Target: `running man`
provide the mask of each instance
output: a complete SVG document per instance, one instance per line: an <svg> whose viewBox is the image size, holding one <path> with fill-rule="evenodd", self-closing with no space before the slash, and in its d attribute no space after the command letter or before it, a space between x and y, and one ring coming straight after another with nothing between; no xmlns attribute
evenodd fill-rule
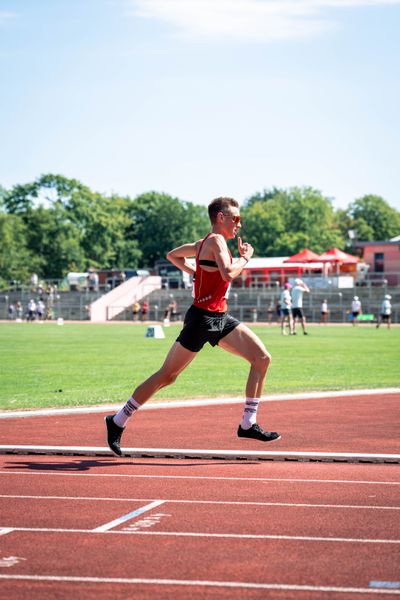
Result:
<svg viewBox="0 0 400 600"><path fill-rule="evenodd" d="M239 205L237 201L231 198L217 198L210 203L208 210L212 230L204 239L178 247L168 253L167 258L182 271L194 276L194 300L185 317L183 328L170 350L162 367L136 388L128 401L117 414L106 416L107 438L109 447L117 455L121 457L120 438L129 420L143 404L162 388L173 383L181 372L191 363L207 341L213 346L218 345L225 350L243 358L251 364L246 387L246 398L243 415L236 434L242 438L250 438L266 442L280 439L280 434L273 432L265 432L256 422L257 409L260 401L271 357L261 340L246 326L228 314L226 299L231 282L239 276L254 252L253 248L249 243L245 243L238 237L239 259L233 260L227 245L227 240L236 238L241 228ZM196 268L192 267L186 260L190 257L196 257Z"/></svg>

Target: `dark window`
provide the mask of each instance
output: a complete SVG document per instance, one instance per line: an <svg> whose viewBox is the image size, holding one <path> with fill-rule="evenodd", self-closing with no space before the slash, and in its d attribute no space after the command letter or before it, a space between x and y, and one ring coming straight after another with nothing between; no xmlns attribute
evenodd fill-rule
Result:
<svg viewBox="0 0 400 600"><path fill-rule="evenodd" d="M374 271L378 273L383 273L384 271L384 253L382 252L377 252L379 253L374 253Z"/></svg>

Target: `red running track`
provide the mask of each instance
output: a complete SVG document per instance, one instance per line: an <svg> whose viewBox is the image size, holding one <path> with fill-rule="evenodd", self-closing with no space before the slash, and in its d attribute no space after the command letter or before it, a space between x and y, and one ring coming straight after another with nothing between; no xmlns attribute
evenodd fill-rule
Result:
<svg viewBox="0 0 400 600"><path fill-rule="evenodd" d="M258 413L260 424L267 430L279 431L283 438L277 442L261 446L263 450L322 452L399 453L400 423L400 394L379 395L280 401L266 401L261 403ZM240 450L240 449L255 450L260 449L260 442L236 438L236 432L242 413L242 407L239 403L229 405L144 410L138 412L124 434L122 443L127 447L183 448ZM105 446L103 415L95 413L0 420L0 444L35 445Z"/></svg>
<svg viewBox="0 0 400 600"><path fill-rule="evenodd" d="M0 457L0 591L3 598L38 600L73 598L102 600L126 598L144 599L281 599L399 597L400 589L372 588L374 581L394 585L399 581L400 533L400 471L397 465L369 465L198 460L7 456ZM375 397L264 403L259 421L283 432L282 442L267 446L275 449L392 453L398 451L393 414L395 407L392 396L381 399ZM232 436L242 409L239 405L187 409L163 409L139 412L126 434L126 445L236 449L259 447L254 442L246 443ZM102 414L0 420L1 444L104 445ZM118 518L148 508L145 512L115 523Z"/></svg>

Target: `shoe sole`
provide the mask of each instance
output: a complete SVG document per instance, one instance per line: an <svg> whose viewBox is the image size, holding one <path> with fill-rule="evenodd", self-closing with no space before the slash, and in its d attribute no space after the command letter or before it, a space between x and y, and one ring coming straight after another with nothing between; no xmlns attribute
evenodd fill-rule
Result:
<svg viewBox="0 0 400 600"><path fill-rule="evenodd" d="M281 439L281 435L273 439L266 440L253 437L241 436L238 435L239 438L242 439L252 440L264 442L273 442L277 441Z"/></svg>

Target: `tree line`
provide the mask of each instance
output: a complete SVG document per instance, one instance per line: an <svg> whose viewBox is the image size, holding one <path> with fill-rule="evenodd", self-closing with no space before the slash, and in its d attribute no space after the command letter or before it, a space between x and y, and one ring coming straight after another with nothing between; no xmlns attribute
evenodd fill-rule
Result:
<svg viewBox="0 0 400 600"><path fill-rule="evenodd" d="M148 192L135 197L99 194L77 180L46 173L31 183L14 185L10 190L0 186L0 286L6 286L10 280L28 281L32 272L36 272L42 279L59 279L71 271L85 271L91 267L99 269L152 268L156 260L164 257L170 249L186 242L201 239L209 230L207 207L182 200L164 193ZM294 254L305 247L321 252L335 246L349 250L349 231L353 231L355 239L366 241L389 239L400 234L400 212L393 208L380 196L366 195L352 202L346 210L334 208L331 200L312 187L297 187L288 189L273 188L253 195L242 204L241 211L243 225L242 237L253 244L256 256L281 256Z"/></svg>

